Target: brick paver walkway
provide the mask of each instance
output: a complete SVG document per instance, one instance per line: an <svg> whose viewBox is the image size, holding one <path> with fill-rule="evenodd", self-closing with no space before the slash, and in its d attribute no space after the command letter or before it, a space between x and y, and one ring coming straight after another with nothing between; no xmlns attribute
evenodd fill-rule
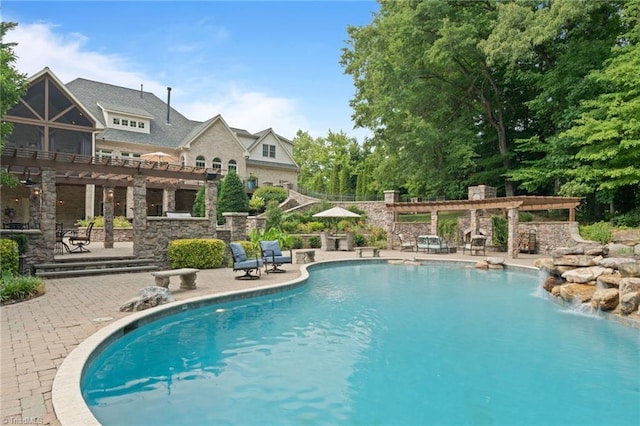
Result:
<svg viewBox="0 0 640 426"><path fill-rule="evenodd" d="M153 277L146 273L106 275L95 277L52 279L46 281L46 294L36 299L2 307L0 329L2 342L0 357L1 369L0 421L4 424L59 424L52 405L52 386L56 372L66 356L86 338L109 323L130 314L119 312L119 306L137 293L140 288L154 283ZM283 274L262 274L261 279L252 281L234 280L236 274L229 268L200 271L197 278L197 288L193 290L179 290L179 277L172 277L170 288L175 298L181 300L199 296L276 284L292 280L299 276L299 265L283 265L287 272ZM381 256L407 259L415 257L421 258L481 260L482 256L442 255L431 255L394 251L382 251ZM355 258L355 252L324 252L317 249L316 261L335 259ZM531 265L535 256L524 256L508 263ZM119 247L108 250L111 255L131 249L125 245ZM106 252L92 246L92 253L97 256Z"/></svg>

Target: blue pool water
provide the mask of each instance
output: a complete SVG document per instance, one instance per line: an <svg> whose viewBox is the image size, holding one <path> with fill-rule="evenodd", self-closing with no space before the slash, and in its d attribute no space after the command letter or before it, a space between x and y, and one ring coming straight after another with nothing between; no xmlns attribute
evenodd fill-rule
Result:
<svg viewBox="0 0 640 426"><path fill-rule="evenodd" d="M313 267L308 284L295 291L185 311L135 329L106 348L84 372L82 387L84 398L97 419L105 425L267 424L450 425L640 425L640 332L611 321L577 315L539 295L538 274L524 271L483 271L457 266L425 264L416 266L370 263Z"/></svg>

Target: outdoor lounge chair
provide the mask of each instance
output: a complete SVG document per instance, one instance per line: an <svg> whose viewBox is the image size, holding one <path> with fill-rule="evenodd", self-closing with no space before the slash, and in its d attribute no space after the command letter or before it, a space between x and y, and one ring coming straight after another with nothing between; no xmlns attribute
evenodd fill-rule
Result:
<svg viewBox="0 0 640 426"><path fill-rule="evenodd" d="M263 260L265 265L265 270L267 273L272 272L287 272L283 269L277 267L286 263L292 264L292 251L289 249L289 255L287 256L283 254L278 240L268 240L259 242ZM269 269L269 265L271 265L271 269Z"/></svg>
<svg viewBox="0 0 640 426"><path fill-rule="evenodd" d="M466 254L467 251L469 251L471 255L478 254L480 250L484 256L485 254L486 237L484 236L477 235L471 237L470 241L464 244L463 249L463 254Z"/></svg>
<svg viewBox="0 0 640 426"><path fill-rule="evenodd" d="M440 253L448 253L449 251L448 243L442 238L436 235L424 235L418 237L417 246L417 250L424 250L425 252Z"/></svg>
<svg viewBox="0 0 640 426"><path fill-rule="evenodd" d="M77 231L75 231L69 235L68 243L76 247L70 250L71 253L78 253L91 252L85 246L89 245L91 241L91 232L95 222L90 222L89 225L84 232L80 233Z"/></svg>
<svg viewBox="0 0 640 426"><path fill-rule="evenodd" d="M397 235L399 240L400 240L400 251L416 251L416 244L415 239L409 240L403 233Z"/></svg>
<svg viewBox="0 0 640 426"><path fill-rule="evenodd" d="M235 279L258 279L260 275L260 269L263 265L263 261L256 255L255 259L253 258L249 259L242 245L242 244L233 242L229 244L233 260L233 271L244 271L245 275L235 277ZM257 275L250 273L255 270Z"/></svg>

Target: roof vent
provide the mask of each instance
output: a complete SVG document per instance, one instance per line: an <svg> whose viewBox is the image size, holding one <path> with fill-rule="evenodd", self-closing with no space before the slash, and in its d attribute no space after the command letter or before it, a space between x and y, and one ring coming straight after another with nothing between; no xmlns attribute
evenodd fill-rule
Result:
<svg viewBox="0 0 640 426"><path fill-rule="evenodd" d="M170 119L170 103L171 87L167 87L167 111L166 124L169 125L171 124Z"/></svg>

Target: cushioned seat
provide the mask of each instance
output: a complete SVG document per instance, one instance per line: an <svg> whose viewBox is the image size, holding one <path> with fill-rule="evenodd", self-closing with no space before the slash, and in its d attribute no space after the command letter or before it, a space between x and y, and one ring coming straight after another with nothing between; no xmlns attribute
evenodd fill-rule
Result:
<svg viewBox="0 0 640 426"><path fill-rule="evenodd" d="M287 263L292 264L292 254L290 249L288 255L283 254L278 240L266 240L264 241L260 241L260 246L263 260L265 264L265 269L267 273L272 272L287 272L283 269L277 267ZM272 268L268 268L270 264Z"/></svg>
<svg viewBox="0 0 640 426"><path fill-rule="evenodd" d="M245 275L237 276L236 279L258 279L260 274L260 269L263 265L263 260L257 257L249 259L241 243L230 243L229 245L233 259L233 271L245 271ZM251 274L254 269L257 273L257 275Z"/></svg>

